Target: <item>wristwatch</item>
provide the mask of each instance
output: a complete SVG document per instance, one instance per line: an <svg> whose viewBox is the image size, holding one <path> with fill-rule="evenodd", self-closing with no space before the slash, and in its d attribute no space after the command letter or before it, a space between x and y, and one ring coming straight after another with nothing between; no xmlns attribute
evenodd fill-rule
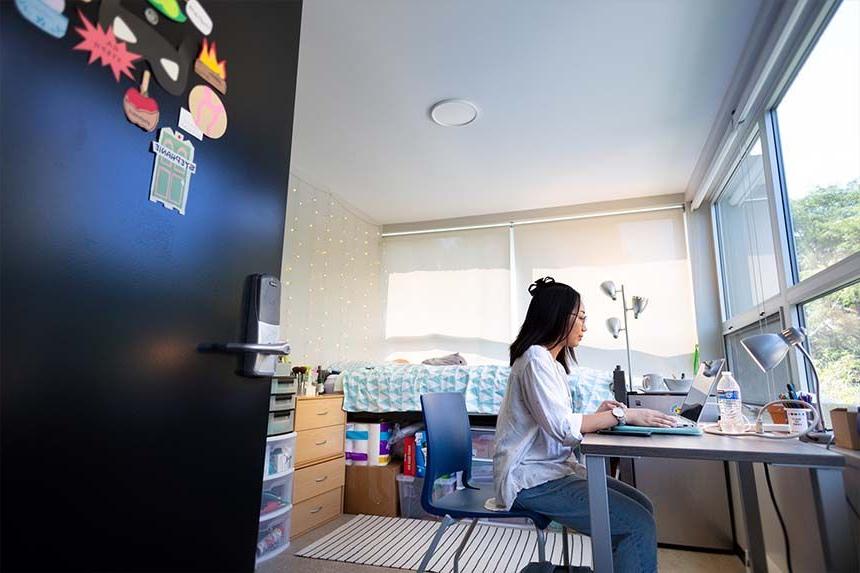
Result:
<svg viewBox="0 0 860 573"><path fill-rule="evenodd" d="M625 409L621 407L614 407L611 412L618 422L618 425L624 425L626 422Z"/></svg>

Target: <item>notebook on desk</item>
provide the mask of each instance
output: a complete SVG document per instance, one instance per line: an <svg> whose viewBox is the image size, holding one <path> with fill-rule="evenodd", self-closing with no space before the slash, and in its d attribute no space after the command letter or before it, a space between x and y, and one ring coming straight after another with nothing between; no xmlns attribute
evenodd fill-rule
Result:
<svg viewBox="0 0 860 573"><path fill-rule="evenodd" d="M599 431L599 433L627 435L634 435L649 436L653 434L692 435L703 435L702 429L696 426L672 427L656 427L624 425L618 425L608 429Z"/></svg>

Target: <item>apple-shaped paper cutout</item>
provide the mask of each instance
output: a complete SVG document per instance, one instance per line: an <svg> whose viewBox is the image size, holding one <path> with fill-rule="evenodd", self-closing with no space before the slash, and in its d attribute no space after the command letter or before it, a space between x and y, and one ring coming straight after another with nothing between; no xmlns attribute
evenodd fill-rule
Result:
<svg viewBox="0 0 860 573"><path fill-rule="evenodd" d="M127 90L123 99L123 108L129 121L134 124L149 132L153 131L157 126L159 118L159 110L157 102L152 98L148 96L148 89L150 78L150 72L145 69L139 90L133 87Z"/></svg>

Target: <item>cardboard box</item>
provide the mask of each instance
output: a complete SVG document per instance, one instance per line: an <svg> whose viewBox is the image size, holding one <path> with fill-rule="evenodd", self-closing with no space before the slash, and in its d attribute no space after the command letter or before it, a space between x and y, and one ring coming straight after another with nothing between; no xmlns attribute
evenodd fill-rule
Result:
<svg viewBox="0 0 860 573"><path fill-rule="evenodd" d="M850 412L845 408L836 408L831 411L831 420L835 436L835 441L837 446L854 450L860 450L860 427L858 427L858 414L856 411Z"/></svg>
<svg viewBox="0 0 860 573"><path fill-rule="evenodd" d="M361 466L351 465L346 467L346 472L344 512L350 514L364 514L397 517L399 511L397 482L396 477L400 470L400 463L390 463L386 466Z"/></svg>

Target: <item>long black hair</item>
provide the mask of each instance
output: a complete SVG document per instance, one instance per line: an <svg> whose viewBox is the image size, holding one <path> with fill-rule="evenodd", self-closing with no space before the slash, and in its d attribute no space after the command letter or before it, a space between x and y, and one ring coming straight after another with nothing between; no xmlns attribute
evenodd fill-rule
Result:
<svg viewBox="0 0 860 573"><path fill-rule="evenodd" d="M570 320L571 315L578 316L581 306L581 295L567 284L557 282L551 277L544 277L531 284L528 290L532 297L526 316L518 335L510 347L510 366L533 345L541 345L550 348L567 340L575 322ZM568 356L575 361L573 350L566 346L557 358L569 374Z"/></svg>

